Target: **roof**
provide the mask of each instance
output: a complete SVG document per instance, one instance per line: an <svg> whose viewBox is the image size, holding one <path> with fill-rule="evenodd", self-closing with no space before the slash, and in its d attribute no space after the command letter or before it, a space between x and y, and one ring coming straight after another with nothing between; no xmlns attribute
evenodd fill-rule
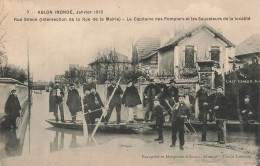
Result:
<svg viewBox="0 0 260 166"><path fill-rule="evenodd" d="M254 34L249 37L245 40L239 44L237 46L235 50L235 56L237 56L249 54L253 53L260 52L260 34L258 33L256 34Z"/></svg>
<svg viewBox="0 0 260 166"><path fill-rule="evenodd" d="M202 24L198 26L197 27L185 30L181 32L175 37L171 39L167 42L161 47L158 50L164 49L170 46L175 46L181 41L188 37L192 36L193 33L199 31L203 29L207 29L208 30L215 35L216 38L218 38L227 44L227 47L236 47L234 46L236 45L231 42L220 33L215 30L215 29L210 26L206 24Z"/></svg>
<svg viewBox="0 0 260 166"><path fill-rule="evenodd" d="M156 53L158 51L156 51L160 46L160 38L154 37L142 37L138 39L135 45L136 49L137 49L138 57L141 59L146 59L150 57Z"/></svg>
<svg viewBox="0 0 260 166"><path fill-rule="evenodd" d="M19 82L19 81L12 78L0 78L0 85L1 83L6 84L14 84L25 85L23 83Z"/></svg>

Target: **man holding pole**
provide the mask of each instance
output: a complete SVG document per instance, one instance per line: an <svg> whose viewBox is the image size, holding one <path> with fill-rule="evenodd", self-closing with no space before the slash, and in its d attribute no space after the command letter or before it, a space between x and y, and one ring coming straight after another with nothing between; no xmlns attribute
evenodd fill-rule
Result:
<svg viewBox="0 0 260 166"><path fill-rule="evenodd" d="M109 120L111 115L114 108L115 106L116 108L117 119L117 123L118 125L121 121L121 96L123 93L123 91L119 85L118 84L117 89L116 87L116 80L114 79L111 83L111 84L107 89L107 99L109 99L112 94L113 90L116 89L114 95L113 96L109 104L109 106L107 114L105 118L105 124L107 124Z"/></svg>
<svg viewBox="0 0 260 166"><path fill-rule="evenodd" d="M185 126L184 122L185 118L188 118L189 120L191 113L190 115L190 110L188 106L186 105L184 101L184 97L183 95L179 95L179 102L175 104L173 108L172 109L172 115L171 119L172 123L172 143L170 146L170 147L174 147L176 143L177 137L176 138L177 131L179 131L180 147L181 150L184 150L184 146L183 148L184 142L184 132Z"/></svg>

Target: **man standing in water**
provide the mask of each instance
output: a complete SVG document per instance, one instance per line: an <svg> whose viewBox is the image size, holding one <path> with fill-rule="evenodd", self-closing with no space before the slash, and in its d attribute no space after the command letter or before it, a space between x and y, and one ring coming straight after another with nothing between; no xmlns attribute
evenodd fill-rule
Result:
<svg viewBox="0 0 260 166"><path fill-rule="evenodd" d="M72 119L72 123L76 123L76 113L82 110L81 99L79 95L79 93L77 89L75 89L75 84L70 84L70 90L69 90L67 99L66 103L69 108L70 114L71 112Z"/></svg>
<svg viewBox="0 0 260 166"><path fill-rule="evenodd" d="M226 125L226 120L227 102L227 97L223 94L223 90L222 87L218 87L217 90L217 94L213 107L215 114L216 118L216 122L218 133L218 140L217 142L221 144L225 144L225 140L226 130L225 131Z"/></svg>
<svg viewBox="0 0 260 166"><path fill-rule="evenodd" d="M20 117L20 112L19 112L21 109L20 103L18 98L16 94L16 90L14 88L11 92L11 93L7 100L5 107L5 113L7 114L8 124L10 128L12 127L13 129L17 129L16 122L17 117Z"/></svg>
<svg viewBox="0 0 260 166"><path fill-rule="evenodd" d="M107 124L109 120L111 115L114 108L115 106L116 108L117 119L117 123L118 125L121 121L121 100L122 100L120 95L123 94L123 91L119 85L118 85L117 89L116 86L116 80L114 79L111 83L111 84L107 89L107 99L109 99L112 94L114 90L115 87L116 89L115 92L109 104L109 108L107 114L105 118L105 123Z"/></svg>

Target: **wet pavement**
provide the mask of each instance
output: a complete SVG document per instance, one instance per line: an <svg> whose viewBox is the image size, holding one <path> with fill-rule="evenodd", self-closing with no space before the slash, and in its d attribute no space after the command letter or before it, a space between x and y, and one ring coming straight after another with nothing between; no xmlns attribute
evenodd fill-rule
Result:
<svg viewBox="0 0 260 166"><path fill-rule="evenodd" d="M2 131L0 144L1 146L1 162L3 166L16 165L28 165L42 163L39 165L50 165L54 164L63 165L84 165L88 163L91 165L102 165L105 163L108 165L141 165L145 164L154 165L176 165L180 164L221 165L257 165L258 139L259 132L242 132L236 131L227 133L227 144L221 145L214 142L217 138L217 133L213 131L208 131L207 142L201 142L201 132L185 135L185 151L179 150L178 141L176 148L170 148L171 138L171 133L170 129L164 129L164 143L160 144L153 139L157 137L157 131L150 128L146 128L129 132L112 132L98 131L94 139L90 140L84 145L83 131L77 130L62 129L53 127L44 120L49 119L54 119L53 114L48 112L49 108L48 103L48 93L44 92L41 94L33 94L33 103L31 109L30 123L27 123L24 138L17 137L17 131ZM64 101L65 119L70 119L70 114ZM127 111L123 107L122 112L122 119L126 119ZM115 120L115 112L114 110L110 121ZM82 119L82 114L78 112L78 119Z"/></svg>

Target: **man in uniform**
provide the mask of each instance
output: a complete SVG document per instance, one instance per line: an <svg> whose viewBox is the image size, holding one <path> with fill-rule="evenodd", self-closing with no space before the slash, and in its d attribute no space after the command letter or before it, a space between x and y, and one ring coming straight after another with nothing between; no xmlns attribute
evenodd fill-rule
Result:
<svg viewBox="0 0 260 166"><path fill-rule="evenodd" d="M183 148L184 142L184 122L185 118L188 118L189 120L191 113L190 115L190 110L188 106L186 105L184 101L184 97L183 95L179 95L179 102L175 104L175 105L172 110L172 115L171 119L172 123L172 143L170 146L170 147L174 147L176 143L177 138L176 135L177 131L179 131L180 147L181 150L184 150L184 146Z"/></svg>
<svg viewBox="0 0 260 166"><path fill-rule="evenodd" d="M122 103L121 95L123 94L123 90L121 88L119 84L109 104L109 106L107 114L105 118L105 123L108 123L109 120L111 115L114 108L115 106L116 108L117 119L117 123L118 125L121 121L121 101ZM109 99L113 92L116 87L116 80L114 80L110 83L112 84L107 88L107 98L109 101Z"/></svg>
<svg viewBox="0 0 260 166"><path fill-rule="evenodd" d="M213 103L213 107L215 114L216 118L216 122L218 133L218 141L221 144L225 144L225 140L226 130L225 132L226 124L226 120L227 102L227 97L223 94L223 90L222 87L217 87L217 95L214 104Z"/></svg>

